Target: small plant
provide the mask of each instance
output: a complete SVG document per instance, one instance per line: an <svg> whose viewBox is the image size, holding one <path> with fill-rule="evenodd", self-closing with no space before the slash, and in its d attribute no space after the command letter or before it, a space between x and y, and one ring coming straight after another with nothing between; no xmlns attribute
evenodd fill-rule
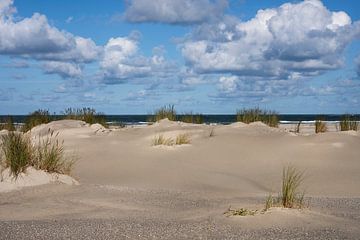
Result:
<svg viewBox="0 0 360 240"><path fill-rule="evenodd" d="M359 123L359 119L354 116L347 114L345 115L343 115L341 119L339 124L340 126L340 131L347 131L352 130L357 131L358 129Z"/></svg>
<svg viewBox="0 0 360 240"><path fill-rule="evenodd" d="M152 144L154 146L163 145L170 146L174 145L174 140L170 138L166 138L162 135L160 135L155 137L154 138Z"/></svg>
<svg viewBox="0 0 360 240"><path fill-rule="evenodd" d="M176 138L175 144L178 145L186 144L190 144L190 139L188 135L189 134L179 134Z"/></svg>
<svg viewBox="0 0 360 240"><path fill-rule="evenodd" d="M93 124L98 123L104 126L104 127L108 127L108 125L106 121L106 117L105 115L101 113L97 113L95 109L91 108L77 108L79 109L71 108L66 108L61 114L65 115L65 119L70 119L83 121L89 124Z"/></svg>
<svg viewBox="0 0 360 240"><path fill-rule="evenodd" d="M38 110L33 112L28 115L25 119L25 121L22 130L25 132L30 130L34 127L41 124L45 124L51 122L53 119L48 110L44 110L40 109Z"/></svg>
<svg viewBox="0 0 360 240"><path fill-rule="evenodd" d="M232 210L231 205L226 212L223 213L228 217L231 216L249 216L247 215L253 216L259 211L257 210L251 210L244 208L237 209L233 209Z"/></svg>
<svg viewBox="0 0 360 240"><path fill-rule="evenodd" d="M74 160L66 157L65 154L63 145L64 141L60 142L57 137L58 137L58 133L54 135L54 132L49 129L48 134L44 139L39 139L38 145L34 147L35 156L32 164L36 169L40 169L51 173L70 174L71 169L74 164Z"/></svg>
<svg viewBox="0 0 360 240"><path fill-rule="evenodd" d="M262 110L258 108L254 108L252 109L248 109L238 110L237 113L236 120L240 122L243 122L247 124L254 122L260 121L266 124L271 127L278 127L279 119L278 115L276 112L272 111Z"/></svg>
<svg viewBox="0 0 360 240"><path fill-rule="evenodd" d="M272 194L269 194L266 200L265 205L264 211L266 211L270 208L274 206L280 206L286 208L304 208L304 202L305 192L300 192L300 187L303 181L303 177L304 173L299 171L293 166L283 167L282 184L281 192L277 198L273 198Z"/></svg>
<svg viewBox="0 0 360 240"><path fill-rule="evenodd" d="M315 122L315 133L322 133L327 131L327 127L325 122L319 119L318 118Z"/></svg>
<svg viewBox="0 0 360 240"><path fill-rule="evenodd" d="M6 117L4 119L0 120L0 130L16 131L15 126L13 122L13 118L10 116Z"/></svg>
<svg viewBox="0 0 360 240"><path fill-rule="evenodd" d="M179 117L179 121L187 123L201 124L204 123L204 116L201 114L193 114L191 111L190 113L184 114L180 116Z"/></svg>
<svg viewBox="0 0 360 240"><path fill-rule="evenodd" d="M175 110L174 105L167 105L169 106L165 106L155 111L153 116L148 117L148 122L156 122L163 119L167 118L171 121L176 121L176 112Z"/></svg>
<svg viewBox="0 0 360 240"><path fill-rule="evenodd" d="M2 143L1 148L3 156L1 159L1 165L5 168L10 168L10 172L16 179L20 173L25 171L26 169L31 163L33 156L33 151L31 143L29 138L20 133L13 132L9 132L8 134L0 136Z"/></svg>

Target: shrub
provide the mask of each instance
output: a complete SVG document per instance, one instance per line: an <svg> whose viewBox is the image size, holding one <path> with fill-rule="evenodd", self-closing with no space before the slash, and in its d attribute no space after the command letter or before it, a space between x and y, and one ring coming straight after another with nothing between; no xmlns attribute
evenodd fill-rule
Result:
<svg viewBox="0 0 360 240"><path fill-rule="evenodd" d="M4 119L0 120L0 130L16 131L15 126L13 122L13 118L10 116L6 117Z"/></svg>
<svg viewBox="0 0 360 240"><path fill-rule="evenodd" d="M190 144L190 139L188 135L189 134L179 134L176 138L175 144L178 145L186 144Z"/></svg>
<svg viewBox="0 0 360 240"><path fill-rule="evenodd" d="M71 108L66 108L62 113L66 119L80 120L85 122L89 124L93 124L98 123L106 127L108 126L106 121L106 117L105 115L101 113L97 113L95 109L91 108L77 108L79 109Z"/></svg>
<svg viewBox="0 0 360 240"><path fill-rule="evenodd" d="M25 119L24 124L22 130L25 132L30 130L34 127L41 124L45 124L51 122L53 119L48 110L39 109L29 114Z"/></svg>
<svg viewBox="0 0 360 240"><path fill-rule="evenodd" d="M202 114L198 114L189 113L185 114L184 114L180 116L179 117L179 121L181 121L187 123L201 124L204 123L204 116Z"/></svg>
<svg viewBox="0 0 360 240"><path fill-rule="evenodd" d="M319 120L319 119L315 121L315 133L322 133L327 131L327 128L326 123L321 120Z"/></svg>
<svg viewBox="0 0 360 240"><path fill-rule="evenodd" d="M343 131L347 131L351 130L358 131L359 119L354 116L347 114L345 115L343 115L341 119L339 124L340 126L340 130Z"/></svg>
<svg viewBox="0 0 360 240"><path fill-rule="evenodd" d="M278 115L276 112L272 111L262 110L258 108L254 108L252 109L248 109L238 110L237 113L236 120L248 124L252 122L255 122L260 121L266 124L271 127L278 127L279 119Z"/></svg>
<svg viewBox="0 0 360 240"><path fill-rule="evenodd" d="M176 112L174 106L175 105L170 105L162 107L161 108L155 111L153 116L148 117L148 121L151 122L156 122L163 119L167 118L171 121L176 121Z"/></svg>
<svg viewBox="0 0 360 240"><path fill-rule="evenodd" d="M31 163L33 156L33 151L31 143L29 138L20 133L13 132L9 132L8 134L1 136L2 143L1 148L3 155L1 159L1 165L5 168L10 168L11 175L12 175L16 178L20 173L25 171L26 169Z"/></svg>

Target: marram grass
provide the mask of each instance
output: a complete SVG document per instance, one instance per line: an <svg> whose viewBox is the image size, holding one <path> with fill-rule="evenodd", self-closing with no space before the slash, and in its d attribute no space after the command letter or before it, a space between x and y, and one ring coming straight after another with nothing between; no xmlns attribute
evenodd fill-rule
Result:
<svg viewBox="0 0 360 240"><path fill-rule="evenodd" d="M167 105L169 106L164 106L156 110L155 111L153 115L148 117L148 121L151 122L156 122L163 119L167 118L171 121L176 121L176 111L174 105Z"/></svg>
<svg viewBox="0 0 360 240"><path fill-rule="evenodd" d="M273 111L261 110L263 109L258 108L254 108L252 109L246 109L238 110L237 113L236 120L239 122L243 122L247 124L254 122L260 121L271 127L278 127L279 122L279 118L277 113Z"/></svg>
<svg viewBox="0 0 360 240"><path fill-rule="evenodd" d="M190 144L190 138L188 134L179 134L176 138L175 144L178 145L186 144Z"/></svg>
<svg viewBox="0 0 360 240"><path fill-rule="evenodd" d="M359 119L354 116L347 114L345 115L343 115L339 123L340 129L342 131L347 131L352 130L357 131L358 129L359 123Z"/></svg>
<svg viewBox="0 0 360 240"><path fill-rule="evenodd" d="M323 133L327 131L327 126L325 122L321 120L316 120L315 123L315 133Z"/></svg>

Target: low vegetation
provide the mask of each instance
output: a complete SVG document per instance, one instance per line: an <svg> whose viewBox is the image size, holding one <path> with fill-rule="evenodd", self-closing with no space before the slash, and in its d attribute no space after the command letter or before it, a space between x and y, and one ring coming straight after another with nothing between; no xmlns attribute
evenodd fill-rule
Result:
<svg viewBox="0 0 360 240"><path fill-rule="evenodd" d="M156 122L163 119L167 118L171 121L176 121L176 111L174 105L169 105L160 108L155 111L153 115L148 117L148 121L151 122Z"/></svg>
<svg viewBox="0 0 360 240"><path fill-rule="evenodd" d="M41 139L38 144L33 144L27 134L16 132L10 132L7 134L1 136L1 156L0 161L2 168L9 168L11 175L17 178L19 174L26 171L27 167L31 166L39 170L43 170L52 173L70 174L72 168L74 163L74 158L70 158L65 155L63 146L63 142L59 142L56 135L51 131L47 137Z"/></svg>
<svg viewBox="0 0 360 240"><path fill-rule="evenodd" d="M30 130L34 127L41 124L45 124L50 122L55 119L53 118L55 117L51 116L48 110L40 109L29 114L25 119L24 124L22 128L22 131L26 132Z"/></svg>
<svg viewBox="0 0 360 240"><path fill-rule="evenodd" d="M224 212L225 215L229 217L230 216L254 216L257 212L258 214L258 210L251 210L244 208L236 209L232 209L230 206L226 212Z"/></svg>
<svg viewBox="0 0 360 240"><path fill-rule="evenodd" d="M327 131L327 127L326 123L322 120L321 119L317 119L315 122L315 133L322 133Z"/></svg>
<svg viewBox="0 0 360 240"><path fill-rule="evenodd" d="M191 141L189 135L187 134L179 134L175 139L175 141L172 137L166 138L162 135L159 135L154 137L152 142L152 146L156 146L161 145L170 146L177 145L190 144Z"/></svg>
<svg viewBox="0 0 360 240"><path fill-rule="evenodd" d="M279 118L277 113L273 111L263 110L259 108L254 108L252 109L246 109L238 110L237 113L236 120L239 122L243 122L247 124L254 122L260 121L266 124L271 127L278 127L279 122Z"/></svg>
<svg viewBox="0 0 360 240"><path fill-rule="evenodd" d="M356 117L348 114L345 115L343 115L341 119L339 124L341 132L342 131L347 131L352 130L357 131L358 129L360 119Z"/></svg>
<svg viewBox="0 0 360 240"><path fill-rule="evenodd" d="M16 131L15 126L13 120L14 119L10 116L6 117L2 119L0 119L0 130Z"/></svg>
<svg viewBox="0 0 360 240"><path fill-rule="evenodd" d="M265 207L265 211L271 207L276 206L280 206L286 208L304 208L304 200L305 192L300 190L301 185L304 179L304 172L297 170L294 166L283 167L282 184L281 192L277 198L274 198L271 193L266 200Z"/></svg>
<svg viewBox="0 0 360 240"><path fill-rule="evenodd" d="M83 121L89 124L93 124L98 123L105 127L109 126L107 124L105 115L101 113L96 112L96 110L92 108L77 108L79 109L73 108L67 108L61 113L63 114L65 119L67 119L78 120Z"/></svg>
<svg viewBox="0 0 360 240"><path fill-rule="evenodd" d="M185 114L178 116L178 120L182 122L189 123L200 124L204 123L204 116L202 114L198 114L188 113L186 114Z"/></svg>
<svg viewBox="0 0 360 240"><path fill-rule="evenodd" d="M296 125L294 131L296 133L300 133L300 128L302 121L299 121Z"/></svg>

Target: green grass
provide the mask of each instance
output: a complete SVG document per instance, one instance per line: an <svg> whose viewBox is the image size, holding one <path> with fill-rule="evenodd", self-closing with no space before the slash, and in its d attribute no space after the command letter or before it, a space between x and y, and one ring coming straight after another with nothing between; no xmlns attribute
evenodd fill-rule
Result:
<svg viewBox="0 0 360 240"><path fill-rule="evenodd" d="M178 145L186 144L190 144L191 140L190 142L190 138L188 134L179 134L176 138L175 144Z"/></svg>
<svg viewBox="0 0 360 240"><path fill-rule="evenodd" d="M347 131L352 130L357 131L358 129L359 123L359 119L354 116L347 114L345 115L343 115L341 119L339 124L340 126L340 130L343 131Z"/></svg>
<svg viewBox="0 0 360 240"><path fill-rule="evenodd" d="M104 114L96 112L96 110L92 108L67 108L61 113L63 114L65 119L67 119L78 120L83 121L89 124L93 124L98 123L104 126L104 127L108 127L108 126L106 122L106 117Z"/></svg>
<svg viewBox="0 0 360 240"><path fill-rule="evenodd" d="M15 126L13 122L13 118L11 116L7 116L9 117L6 117L2 119L0 119L0 130L16 131Z"/></svg>
<svg viewBox="0 0 360 240"><path fill-rule="evenodd" d="M67 157L64 151L63 142L59 142L56 135L50 131L48 136L44 138L39 138L38 144L33 145L27 135L15 132L10 132L7 134L1 136L1 154L0 165L4 168L10 168L11 175L17 178L19 174L26 171L26 168L31 166L39 170L43 170L52 173L70 174L72 168L74 163L74 158Z"/></svg>
<svg viewBox="0 0 360 240"><path fill-rule="evenodd" d="M200 124L204 123L204 116L201 114L194 114L190 112L191 113L188 113L181 115L178 116L178 120L182 122L189 123Z"/></svg>
<svg viewBox="0 0 360 240"><path fill-rule="evenodd" d="M16 178L20 173L25 171L27 167L31 164L33 157L33 149L29 138L21 133L11 132L7 134L1 136L1 154L2 152L1 161L1 165L5 168L10 168L10 173Z"/></svg>
<svg viewBox="0 0 360 240"><path fill-rule="evenodd" d="M45 124L51 122L55 118L51 116L48 110L40 109L29 114L25 119L24 124L22 128L22 131L26 132L30 130L34 127L41 124Z"/></svg>
<svg viewBox="0 0 360 240"><path fill-rule="evenodd" d="M315 133L322 133L327 131L327 126L325 122L319 119L318 118L315 122Z"/></svg>
<svg viewBox="0 0 360 240"><path fill-rule="evenodd" d="M177 120L176 111L174 105L169 105L160 108L156 110L155 111L153 115L148 117L148 121L151 122L156 122L163 119L167 118L171 121L175 121Z"/></svg>
<svg viewBox="0 0 360 240"><path fill-rule="evenodd" d="M279 122L279 118L277 113L273 111L263 110L259 108L254 108L250 109L246 109L238 110L237 113L236 120L239 122L243 122L247 124L254 122L260 121L271 127L278 127Z"/></svg>
<svg viewBox="0 0 360 240"><path fill-rule="evenodd" d="M267 198L265 204L265 211L274 206L281 206L285 208L304 208L304 202L305 192L300 190L302 183L304 179L304 172L299 171L298 169L291 165L283 168L281 192L277 198L273 198L272 193Z"/></svg>

